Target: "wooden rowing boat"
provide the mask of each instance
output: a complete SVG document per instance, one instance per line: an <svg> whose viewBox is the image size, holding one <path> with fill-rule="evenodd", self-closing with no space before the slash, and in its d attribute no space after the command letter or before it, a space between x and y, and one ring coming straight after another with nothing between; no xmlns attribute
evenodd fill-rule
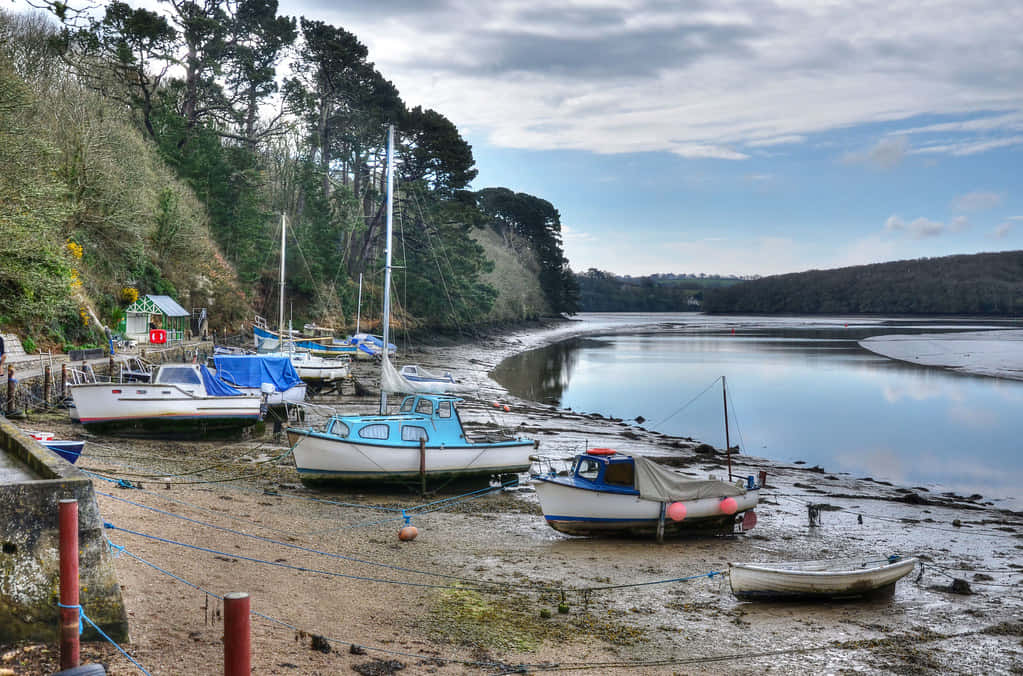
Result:
<svg viewBox="0 0 1023 676"><path fill-rule="evenodd" d="M914 569L917 559L892 556L886 558L860 559L840 559L794 562L764 563L729 563L730 584L733 594L741 600L804 598L802 599L829 599L852 598L893 593L896 582Z"/></svg>

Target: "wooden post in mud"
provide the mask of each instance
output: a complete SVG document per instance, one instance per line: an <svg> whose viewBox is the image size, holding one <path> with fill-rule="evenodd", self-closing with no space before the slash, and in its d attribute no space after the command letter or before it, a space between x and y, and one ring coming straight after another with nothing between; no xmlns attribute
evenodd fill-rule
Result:
<svg viewBox="0 0 1023 676"><path fill-rule="evenodd" d="M59 503L59 573L60 580L59 593L60 653L60 669L64 670L79 666L80 656L80 641L79 573L78 502L73 499L61 499Z"/></svg>
<svg viewBox="0 0 1023 676"><path fill-rule="evenodd" d="M67 395L67 363L61 363L61 389L60 396L61 400L65 399Z"/></svg>
<svg viewBox="0 0 1023 676"><path fill-rule="evenodd" d="M231 592L224 595L224 676L250 676L251 672L250 628L250 599L248 593L242 592Z"/></svg>
<svg viewBox="0 0 1023 676"><path fill-rule="evenodd" d="M49 364L44 367L43 394L43 398L44 406L48 407L50 402L51 376L51 368Z"/></svg>
<svg viewBox="0 0 1023 676"><path fill-rule="evenodd" d="M7 372L6 410L5 413L11 413L13 410L15 380L14 379L14 370L12 365L8 365Z"/></svg>
<svg viewBox="0 0 1023 676"><path fill-rule="evenodd" d="M419 466L421 489L421 496L425 496L426 492L426 450L425 446L426 440L423 438L419 438L419 457L420 461Z"/></svg>
<svg viewBox="0 0 1023 676"><path fill-rule="evenodd" d="M661 501L658 521L656 538L658 543L663 543L664 537L664 532L666 509L667 503Z"/></svg>

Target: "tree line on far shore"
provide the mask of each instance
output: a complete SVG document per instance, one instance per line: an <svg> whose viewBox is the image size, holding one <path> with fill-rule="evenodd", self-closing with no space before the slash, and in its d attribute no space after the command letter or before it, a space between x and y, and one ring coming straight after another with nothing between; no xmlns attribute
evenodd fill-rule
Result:
<svg viewBox="0 0 1023 676"><path fill-rule="evenodd" d="M579 292L579 309L585 312L676 312L700 310L705 291L709 289L728 286L739 283L740 279L731 277L661 274L637 277L616 275L610 272L592 268L576 275Z"/></svg>
<svg viewBox="0 0 1023 676"><path fill-rule="evenodd" d="M1023 250L900 261L827 270L818 270L767 277L721 288L711 289L704 295L703 311L717 313L865 314L950 314L1016 316L1023 315Z"/></svg>

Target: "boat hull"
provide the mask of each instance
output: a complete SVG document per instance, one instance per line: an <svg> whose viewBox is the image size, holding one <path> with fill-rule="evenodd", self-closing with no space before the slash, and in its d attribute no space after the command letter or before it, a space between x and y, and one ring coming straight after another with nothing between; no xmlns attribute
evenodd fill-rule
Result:
<svg viewBox="0 0 1023 676"><path fill-rule="evenodd" d="M869 567L853 567L853 562L818 561L787 565L800 567L786 568L780 567L776 564L729 564L730 583L733 594L741 600L828 599L858 598L892 593L897 581L911 572L916 564L916 558L905 558L892 563L876 562Z"/></svg>
<svg viewBox="0 0 1023 676"><path fill-rule="evenodd" d="M153 385L89 383L73 386L71 392L79 422L91 432L118 434L126 436L166 436L202 438L232 433L257 423L261 417L261 401L259 397L245 396L194 396L173 385Z"/></svg>
<svg viewBox="0 0 1023 676"><path fill-rule="evenodd" d="M662 502L641 499L637 493L609 492L582 488L545 477L535 477L535 487L547 525L564 534L583 536L615 536L626 537L656 535L661 515ZM759 501L759 489L753 489L740 496L734 496L738 508L734 514L723 514L720 508L721 497L702 498L685 502L687 513L683 520L677 521L664 517L664 536L731 533L737 520L745 512L754 508Z"/></svg>
<svg viewBox="0 0 1023 676"><path fill-rule="evenodd" d="M424 478L432 484L445 481L488 478L493 475L527 472L531 464L530 455L535 447L533 441L512 441L493 444L426 446L422 472L420 446L415 443L404 445L362 444L299 430L288 429L297 471L305 484L405 484L420 481Z"/></svg>

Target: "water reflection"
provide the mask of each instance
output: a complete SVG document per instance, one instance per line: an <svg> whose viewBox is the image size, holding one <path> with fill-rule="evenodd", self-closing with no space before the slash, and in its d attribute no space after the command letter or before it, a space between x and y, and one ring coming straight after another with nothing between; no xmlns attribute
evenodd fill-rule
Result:
<svg viewBox="0 0 1023 676"><path fill-rule="evenodd" d="M978 329L985 323L941 321L847 323L838 319L825 326L796 317L767 326L751 323L734 330L717 318L690 319L623 334L612 326L605 335L566 342L512 357L496 368L493 376L515 395L577 410L630 419L643 415L646 427L673 435L690 436L723 447L724 433L720 390L699 398L676 415L678 408L722 375L727 376L734 413L732 435L747 452L785 461L803 460L839 472L992 497L1021 497L1023 462L1018 453L1018 412L1023 401L1023 383L966 375L889 360L859 348L857 341L872 335Z"/></svg>

